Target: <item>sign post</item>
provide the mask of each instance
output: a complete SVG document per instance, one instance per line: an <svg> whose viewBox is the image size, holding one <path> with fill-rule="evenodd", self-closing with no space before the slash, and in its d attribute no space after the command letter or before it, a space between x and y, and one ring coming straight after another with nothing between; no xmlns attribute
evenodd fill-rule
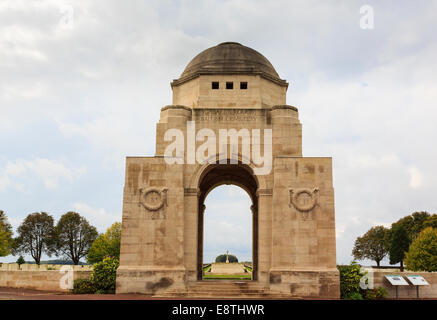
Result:
<svg viewBox="0 0 437 320"><path fill-rule="evenodd" d="M406 275L406 277L415 287L416 285L416 295L419 300L419 287L429 285L429 284L422 276L418 275Z"/></svg>
<svg viewBox="0 0 437 320"><path fill-rule="evenodd" d="M409 285L407 281L400 275L386 275L385 277L391 284L391 285L395 286L396 290L396 299L398 299L398 287L401 286L407 286Z"/></svg>

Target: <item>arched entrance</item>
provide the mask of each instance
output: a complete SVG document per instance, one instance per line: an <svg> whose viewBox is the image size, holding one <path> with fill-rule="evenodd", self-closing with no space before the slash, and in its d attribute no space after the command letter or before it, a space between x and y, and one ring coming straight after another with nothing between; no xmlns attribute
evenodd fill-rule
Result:
<svg viewBox="0 0 437 320"><path fill-rule="evenodd" d="M250 196L252 203L251 207L252 215L252 261L253 267L252 276L252 280L257 280L258 276L258 195L257 197L258 184L257 180L249 166L241 164L213 164L208 166L203 172L199 180L198 191L199 189L198 204L198 231L197 274L197 279L202 281L203 257L204 220L205 207L204 202L209 192L218 186L225 184L232 184L243 188Z"/></svg>

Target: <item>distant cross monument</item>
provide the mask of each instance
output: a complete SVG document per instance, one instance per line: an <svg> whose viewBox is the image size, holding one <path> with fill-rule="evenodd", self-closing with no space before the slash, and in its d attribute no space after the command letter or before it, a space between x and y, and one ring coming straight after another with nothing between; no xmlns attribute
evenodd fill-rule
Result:
<svg viewBox="0 0 437 320"><path fill-rule="evenodd" d="M229 263L229 258L228 260L229 253L227 249L226 254L226 263Z"/></svg>

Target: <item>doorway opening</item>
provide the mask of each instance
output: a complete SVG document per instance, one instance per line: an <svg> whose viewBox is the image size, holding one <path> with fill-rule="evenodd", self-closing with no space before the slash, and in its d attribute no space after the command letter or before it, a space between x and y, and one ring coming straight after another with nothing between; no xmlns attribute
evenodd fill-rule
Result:
<svg viewBox="0 0 437 320"><path fill-rule="evenodd" d="M258 188L257 180L248 166L240 164L215 164L208 167L200 178L198 202L199 206L198 233L198 280L257 280L258 248L258 198L256 192ZM207 197L212 192L215 196Z"/></svg>

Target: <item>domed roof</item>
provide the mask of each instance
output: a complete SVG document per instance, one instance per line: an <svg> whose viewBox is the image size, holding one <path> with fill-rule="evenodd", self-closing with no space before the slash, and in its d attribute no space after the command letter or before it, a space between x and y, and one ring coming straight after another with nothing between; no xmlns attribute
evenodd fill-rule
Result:
<svg viewBox="0 0 437 320"><path fill-rule="evenodd" d="M260 75L283 86L287 86L286 80L281 80L278 74L270 62L261 54L255 50L235 42L225 42L204 50L191 60L181 75L179 79L173 81L172 85L177 85L190 80L200 75L218 75L231 74Z"/></svg>

